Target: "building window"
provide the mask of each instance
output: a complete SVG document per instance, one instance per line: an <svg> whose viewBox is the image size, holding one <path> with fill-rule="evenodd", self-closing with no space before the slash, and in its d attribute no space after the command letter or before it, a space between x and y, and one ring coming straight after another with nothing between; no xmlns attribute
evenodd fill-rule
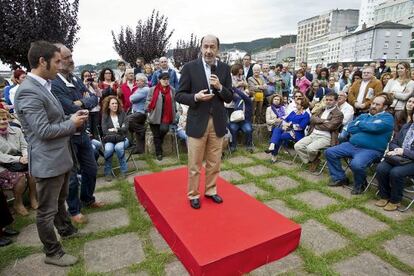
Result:
<svg viewBox="0 0 414 276"><path fill-rule="evenodd" d="M384 45L384 49L388 49L389 47L389 42L387 41L385 41Z"/></svg>
<svg viewBox="0 0 414 276"><path fill-rule="evenodd" d="M389 37L390 35L390 31L386 31L385 34L386 37Z"/></svg>
<svg viewBox="0 0 414 276"><path fill-rule="evenodd" d="M402 37L402 31L398 31L398 35L396 36L401 37Z"/></svg>

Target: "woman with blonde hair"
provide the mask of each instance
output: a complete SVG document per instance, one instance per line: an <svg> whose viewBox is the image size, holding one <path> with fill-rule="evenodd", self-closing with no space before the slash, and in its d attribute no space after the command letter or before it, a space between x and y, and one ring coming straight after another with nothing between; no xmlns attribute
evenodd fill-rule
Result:
<svg viewBox="0 0 414 276"><path fill-rule="evenodd" d="M393 105L392 103L391 107L394 111L395 118L396 116L397 118L399 114L404 111L405 105L407 100L413 95L414 89L414 82L411 78L411 74L410 65L406 62L399 62L396 67L396 75L394 79L390 79L384 89L383 92L391 94L394 98Z"/></svg>

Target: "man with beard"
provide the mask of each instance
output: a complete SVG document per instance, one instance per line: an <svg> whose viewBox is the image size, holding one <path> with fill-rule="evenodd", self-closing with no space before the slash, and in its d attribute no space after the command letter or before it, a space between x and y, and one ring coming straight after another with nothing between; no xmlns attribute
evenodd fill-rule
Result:
<svg viewBox="0 0 414 276"><path fill-rule="evenodd" d="M224 106L224 102L229 103L233 100L232 83L229 65L216 60L220 46L218 37L207 35L201 39L201 58L188 63L183 67L179 85L179 89L175 97L177 102L189 106L187 118L186 133L188 137L188 191L187 195L192 208L197 209L201 208L199 187L200 173L203 159L205 158L206 162L205 183L206 187L205 192L205 196L216 203L223 203L222 199L217 193L216 180L219 173L221 160L223 139L226 132L227 118L227 114Z"/></svg>
<svg viewBox="0 0 414 276"><path fill-rule="evenodd" d="M332 186L340 186L350 184L342 167L341 158L351 158L349 165L354 177L354 187L351 193L354 195L359 194L363 191L366 185L366 168L375 161L380 159L386 149L392 134L394 125L394 119L392 115L385 111L390 105L392 101L387 94L383 93L374 98L368 113L362 114L349 124L348 131L351 135L349 141L327 149L325 153L332 182L327 185Z"/></svg>

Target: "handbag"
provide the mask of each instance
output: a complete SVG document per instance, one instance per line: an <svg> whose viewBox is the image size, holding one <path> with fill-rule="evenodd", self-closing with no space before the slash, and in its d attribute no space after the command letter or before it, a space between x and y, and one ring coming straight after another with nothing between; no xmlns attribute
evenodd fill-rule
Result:
<svg viewBox="0 0 414 276"><path fill-rule="evenodd" d="M245 120L245 116L244 105L242 110L236 110L231 113L230 118L230 122L234 122L235 123L240 122ZM240 100L238 107L245 101L241 100Z"/></svg>
<svg viewBox="0 0 414 276"><path fill-rule="evenodd" d="M394 166L401 166L412 163L414 161L410 159L402 156L396 155L386 155L384 158L386 162Z"/></svg>
<svg viewBox="0 0 414 276"><path fill-rule="evenodd" d="M1 165L9 171L12 172L27 172L28 170L28 164L23 164L19 162L15 162L17 163L4 163Z"/></svg>
<svg viewBox="0 0 414 276"><path fill-rule="evenodd" d="M103 137L102 141L105 143L111 143L116 144L120 142L123 142L125 139L126 138L125 135L120 134L116 133L114 134L107 134L107 135Z"/></svg>

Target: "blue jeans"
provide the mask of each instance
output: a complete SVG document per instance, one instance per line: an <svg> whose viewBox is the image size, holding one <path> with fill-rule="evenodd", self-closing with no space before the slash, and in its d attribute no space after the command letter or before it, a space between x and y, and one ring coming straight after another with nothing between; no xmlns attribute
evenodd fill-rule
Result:
<svg viewBox="0 0 414 276"><path fill-rule="evenodd" d="M296 140L289 134L291 133L285 132L282 129L282 128L277 127L272 129L272 134L269 142L275 144L275 147L271 154L274 156L276 156L282 143L286 142L290 140Z"/></svg>
<svg viewBox="0 0 414 276"><path fill-rule="evenodd" d="M328 148L325 152L326 157L330 175L333 181L339 181L347 178L341 164L341 158L353 158L349 164L354 176L354 182L355 188L361 188L366 180L366 168L370 166L374 161L378 160L382 157L383 153L376 150L360 148L353 145L349 142L344 142L336 146Z"/></svg>
<svg viewBox="0 0 414 276"><path fill-rule="evenodd" d="M69 182L69 193L66 201L68 205L68 210L71 215L74 216L80 213L81 206L81 202L86 206L95 202L94 192L95 190L97 170L97 166L91 141L87 134L83 131L81 135L73 135L71 138L72 147L78 163L79 169L75 164L72 170ZM79 182L77 175L79 171L81 179ZM80 191L80 199L79 196L79 185L81 186Z"/></svg>
<svg viewBox="0 0 414 276"><path fill-rule="evenodd" d="M376 171L377 173L376 177L378 181L379 185L379 194L382 199L389 199L393 204L398 203L402 201L404 185L405 177L414 175L414 163L398 166L394 166L383 160L377 167Z"/></svg>
<svg viewBox="0 0 414 276"><path fill-rule="evenodd" d="M237 123L231 122L229 124L229 129L232 136L231 146L234 150L237 146L237 135L239 130L240 130L244 133L246 141L246 146L251 148L252 144L252 135L253 131L251 123L246 121L242 121Z"/></svg>
<svg viewBox="0 0 414 276"><path fill-rule="evenodd" d="M126 173L128 169L125 154L125 148L129 147L129 142L127 138L122 142L119 142L115 144L111 143L105 143L105 150L104 155L105 159L104 172L105 175L111 175L112 171L112 157L115 150L116 153L119 161L121 173Z"/></svg>

